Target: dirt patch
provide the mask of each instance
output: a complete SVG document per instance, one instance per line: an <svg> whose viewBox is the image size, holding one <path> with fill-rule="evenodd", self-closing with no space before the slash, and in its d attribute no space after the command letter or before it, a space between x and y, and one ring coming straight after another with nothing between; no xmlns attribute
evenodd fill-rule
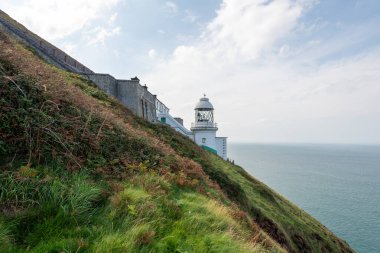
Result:
<svg viewBox="0 0 380 253"><path fill-rule="evenodd" d="M0 204L0 214L1 214L7 217L15 217L19 215L27 210L28 206L27 204L11 202L9 201L1 201Z"/></svg>
<svg viewBox="0 0 380 253"><path fill-rule="evenodd" d="M297 234L296 234L292 236L292 239L294 243L295 243L299 250L299 252L304 253L311 253L312 251L310 247L307 243L303 237Z"/></svg>
<svg viewBox="0 0 380 253"><path fill-rule="evenodd" d="M348 245L346 244L348 243L343 242L339 239L337 239L337 241L341 250L342 253L354 253L354 251L350 249Z"/></svg>
<svg viewBox="0 0 380 253"><path fill-rule="evenodd" d="M319 234L315 233L313 233L312 236L313 238L320 242L324 240L323 239Z"/></svg>
<svg viewBox="0 0 380 253"><path fill-rule="evenodd" d="M329 253L333 251L333 250L330 245L326 244L327 245L323 245L323 247L321 249L322 252L325 253Z"/></svg>
<svg viewBox="0 0 380 253"><path fill-rule="evenodd" d="M256 222L259 226L262 229L268 234L277 242L286 249L291 252L292 250L284 234L273 221L264 217L258 217L256 220Z"/></svg>

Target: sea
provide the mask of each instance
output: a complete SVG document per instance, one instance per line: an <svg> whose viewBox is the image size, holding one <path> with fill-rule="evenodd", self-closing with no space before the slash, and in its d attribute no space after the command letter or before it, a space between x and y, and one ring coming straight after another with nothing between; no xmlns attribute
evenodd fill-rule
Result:
<svg viewBox="0 0 380 253"><path fill-rule="evenodd" d="M292 144L245 144L233 143L228 145L228 157L252 175L306 211L326 226L338 236L347 242L356 251L360 253L380 253L380 146L372 145Z"/></svg>

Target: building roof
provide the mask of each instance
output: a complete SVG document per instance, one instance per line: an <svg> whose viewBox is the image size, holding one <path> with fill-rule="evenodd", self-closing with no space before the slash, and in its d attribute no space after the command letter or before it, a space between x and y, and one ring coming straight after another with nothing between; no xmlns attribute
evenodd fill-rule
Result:
<svg viewBox="0 0 380 253"><path fill-rule="evenodd" d="M201 97L199 101L197 104L196 103L195 110L200 110L204 109L208 110L212 110L214 109L213 105L209 102L209 100L205 95L202 99Z"/></svg>

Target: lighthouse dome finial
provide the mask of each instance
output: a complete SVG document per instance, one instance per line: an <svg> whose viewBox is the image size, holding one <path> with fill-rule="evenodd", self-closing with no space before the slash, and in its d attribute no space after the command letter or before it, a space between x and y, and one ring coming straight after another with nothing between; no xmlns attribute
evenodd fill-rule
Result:
<svg viewBox="0 0 380 253"><path fill-rule="evenodd" d="M204 97L200 98L199 102L196 104L195 109L196 110L214 110L214 108L212 104L210 103L209 98L206 97L206 94L204 94Z"/></svg>

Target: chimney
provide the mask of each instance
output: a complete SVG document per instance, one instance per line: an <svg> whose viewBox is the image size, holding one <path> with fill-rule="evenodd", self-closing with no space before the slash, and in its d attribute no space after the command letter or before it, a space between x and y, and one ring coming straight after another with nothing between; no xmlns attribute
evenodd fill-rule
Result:
<svg viewBox="0 0 380 253"><path fill-rule="evenodd" d="M141 80L136 76L130 79L133 81L135 81L139 82Z"/></svg>

